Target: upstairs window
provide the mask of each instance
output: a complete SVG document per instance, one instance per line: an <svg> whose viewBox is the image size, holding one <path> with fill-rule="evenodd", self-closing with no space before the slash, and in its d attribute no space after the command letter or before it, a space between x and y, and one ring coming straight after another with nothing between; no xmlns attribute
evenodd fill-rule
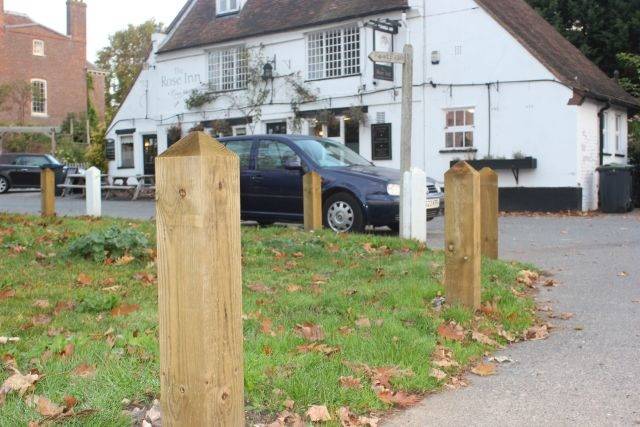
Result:
<svg viewBox="0 0 640 427"><path fill-rule="evenodd" d="M33 42L33 48L32 52L34 56L44 56L45 54L45 50L44 41L36 39L34 39Z"/></svg>
<svg viewBox="0 0 640 427"><path fill-rule="evenodd" d="M216 14L219 15L227 14L239 11L240 5L241 0L216 0L217 4Z"/></svg>
<svg viewBox="0 0 640 427"><path fill-rule="evenodd" d="M471 108L463 109L447 110L445 116L445 147L454 149L461 148L472 148L474 144L475 116L475 109Z"/></svg>
<svg viewBox="0 0 640 427"><path fill-rule="evenodd" d="M34 79L31 80L32 92L32 108L31 108L33 116L43 116L47 114L47 82L44 80Z"/></svg>
<svg viewBox="0 0 640 427"><path fill-rule="evenodd" d="M247 65L247 50L243 47L234 47L210 52L208 67L209 83L212 90L217 91L227 91L243 89L247 87L247 76L248 72Z"/></svg>
<svg viewBox="0 0 640 427"><path fill-rule="evenodd" d="M354 75L360 74L360 29L356 26L319 32L308 35L307 41L308 61L308 79L313 80Z"/></svg>

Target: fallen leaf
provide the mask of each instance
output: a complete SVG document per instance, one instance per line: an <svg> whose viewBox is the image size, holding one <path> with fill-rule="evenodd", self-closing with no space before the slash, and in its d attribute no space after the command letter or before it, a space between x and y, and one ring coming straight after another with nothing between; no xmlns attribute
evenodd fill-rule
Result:
<svg viewBox="0 0 640 427"><path fill-rule="evenodd" d="M116 260L114 264L117 266L127 265L131 263L135 260L135 257L128 255L123 255L123 256L117 259Z"/></svg>
<svg viewBox="0 0 640 427"><path fill-rule="evenodd" d="M628 275L629 274L625 271L621 271L623 272L620 272L616 275L619 277L627 277Z"/></svg>
<svg viewBox="0 0 640 427"><path fill-rule="evenodd" d="M286 257L286 255L282 252L279 251L275 249L271 249L271 251L276 259L280 259Z"/></svg>
<svg viewBox="0 0 640 427"><path fill-rule="evenodd" d="M19 245L12 245L10 248L10 252L15 255L22 253L25 251L26 251L26 247Z"/></svg>
<svg viewBox="0 0 640 427"><path fill-rule="evenodd" d="M52 320L51 316L50 316L46 314L39 314L37 315L32 317L31 322L34 326L38 326L50 324Z"/></svg>
<svg viewBox="0 0 640 427"><path fill-rule="evenodd" d="M355 321L355 326L359 328L369 328L371 327L371 323L369 319L367 318L359 318L359 319Z"/></svg>
<svg viewBox="0 0 640 427"><path fill-rule="evenodd" d="M40 378L40 375L36 374L30 374L22 375L19 371L15 370L13 375L6 379L0 389L0 395L9 393L13 391L18 392L20 396L24 395Z"/></svg>
<svg viewBox="0 0 640 427"><path fill-rule="evenodd" d="M447 324L442 324L438 327L437 331L440 336L446 339L457 341L463 341L465 337L465 333L463 328L459 324L458 326L455 322L451 322Z"/></svg>
<svg viewBox="0 0 640 427"><path fill-rule="evenodd" d="M322 422L331 421L332 419L326 406L322 405L312 405L308 410L305 415L308 417L311 422Z"/></svg>
<svg viewBox="0 0 640 427"><path fill-rule="evenodd" d="M139 305L135 304L123 304L113 308L110 312L112 316L124 316L132 313L138 310L139 309Z"/></svg>
<svg viewBox="0 0 640 427"><path fill-rule="evenodd" d="M297 335L310 341L319 341L323 340L325 336L321 326L308 322L303 324L299 324L295 326L294 331Z"/></svg>
<svg viewBox="0 0 640 427"><path fill-rule="evenodd" d="M332 253L337 253L340 249L339 245L335 244L329 244L327 247L328 251Z"/></svg>
<svg viewBox="0 0 640 427"><path fill-rule="evenodd" d="M32 305L37 308L40 308L45 309L50 307L50 304L48 300L44 299L38 299L37 301L36 299Z"/></svg>
<svg viewBox="0 0 640 427"><path fill-rule="evenodd" d="M528 287L534 287L535 283L537 282L539 278L539 274L535 272L528 270L523 270L518 273L517 278L517 282L523 284Z"/></svg>
<svg viewBox="0 0 640 427"><path fill-rule="evenodd" d="M347 388L354 389L358 389L362 388L361 380L358 378L351 376L342 376L339 378L339 382L342 387Z"/></svg>
<svg viewBox="0 0 640 427"><path fill-rule="evenodd" d="M531 327L524 332L525 339L534 341L535 340L540 340L548 338L549 334L547 325L541 325L539 326L535 326Z"/></svg>
<svg viewBox="0 0 640 427"><path fill-rule="evenodd" d="M432 355L432 364L437 367L442 368L459 367L459 365L453 358L453 354L452 350L443 346L437 345Z"/></svg>
<svg viewBox="0 0 640 427"><path fill-rule="evenodd" d="M568 312L564 312L560 314L560 318L563 320L568 320L574 317L574 313Z"/></svg>
<svg viewBox="0 0 640 427"><path fill-rule="evenodd" d="M16 291L14 289L10 288L8 288L0 291L0 300L11 298L15 296L16 295Z"/></svg>
<svg viewBox="0 0 640 427"><path fill-rule="evenodd" d="M75 350L75 347L73 343L67 343L61 352L60 355L65 358L70 357L72 356Z"/></svg>
<svg viewBox="0 0 640 427"><path fill-rule="evenodd" d="M261 321L261 324L260 328L262 333L266 335L275 336L276 336L275 332L272 329L272 325L273 323L271 319L266 318Z"/></svg>
<svg viewBox="0 0 640 427"><path fill-rule="evenodd" d="M259 283L258 283L248 285L249 289L255 292L261 293L265 293L270 294L274 292L275 291L271 288L263 284Z"/></svg>
<svg viewBox="0 0 640 427"><path fill-rule="evenodd" d="M499 343L487 336L479 332L473 330L472 335L472 339L483 344L490 345L490 346L499 347L500 345Z"/></svg>
<svg viewBox="0 0 640 427"><path fill-rule="evenodd" d="M358 416L352 413L348 407L341 407L338 411L338 417L342 427L377 427L379 422L379 418L373 417Z"/></svg>
<svg viewBox="0 0 640 427"><path fill-rule="evenodd" d="M68 395L63 398L64 404L64 410L65 412L70 410L77 405L77 400L78 399L73 396Z"/></svg>
<svg viewBox="0 0 640 427"><path fill-rule="evenodd" d="M440 381L441 381L447 378L447 374L443 371L439 369L435 368L431 368L430 373L429 375L434 378L435 378Z"/></svg>
<svg viewBox="0 0 640 427"><path fill-rule="evenodd" d="M0 336L0 344L15 343L20 341L20 338L18 337L6 337Z"/></svg>
<svg viewBox="0 0 640 427"><path fill-rule="evenodd" d="M552 279L549 279L545 281L544 284L545 287L556 287L558 282L556 280Z"/></svg>
<svg viewBox="0 0 640 427"><path fill-rule="evenodd" d="M79 285L83 286L87 286L91 285L92 281L91 277L84 273L80 273L77 278L76 280Z"/></svg>
<svg viewBox="0 0 640 427"><path fill-rule="evenodd" d="M347 326L343 326L338 329L339 334L344 335L344 336L349 335L353 332L353 329Z"/></svg>
<svg viewBox="0 0 640 427"><path fill-rule="evenodd" d="M287 291L291 293L298 292L302 289L300 286L296 285L290 285L287 287Z"/></svg>
<svg viewBox="0 0 640 427"><path fill-rule="evenodd" d="M296 252L292 254L292 257L300 259L300 258L304 258L304 254L301 252Z"/></svg>
<svg viewBox="0 0 640 427"><path fill-rule="evenodd" d="M376 249L371 245L373 244L366 242L368 243L364 243L362 247L367 253L372 254L376 252Z"/></svg>
<svg viewBox="0 0 640 427"><path fill-rule="evenodd" d="M145 285L151 285L156 283L157 281L157 277L153 274L145 272L139 272L134 275L134 278L139 281L140 281Z"/></svg>
<svg viewBox="0 0 640 427"><path fill-rule="evenodd" d="M54 309L54 313L57 317L62 311L67 310L71 310L75 307L75 303L70 300L66 300L68 301L59 301L56 305Z"/></svg>
<svg viewBox="0 0 640 427"><path fill-rule="evenodd" d="M314 274L311 280L313 285L320 285L325 284L327 283L327 279L325 276L318 274Z"/></svg>
<svg viewBox="0 0 640 427"><path fill-rule="evenodd" d="M510 358L507 356L493 356L488 359L489 361L494 362L501 364L506 363L514 363L514 360Z"/></svg>
<svg viewBox="0 0 640 427"><path fill-rule="evenodd" d="M94 376L97 369L93 366L84 363L79 365L73 370L73 374L79 377L85 378L89 378Z"/></svg>
<svg viewBox="0 0 640 427"><path fill-rule="evenodd" d="M316 352L324 354L325 356L329 356L340 351L340 347L333 347L325 344L317 343L310 343L312 344L297 346L298 352L303 353Z"/></svg>
<svg viewBox="0 0 640 427"><path fill-rule="evenodd" d="M62 413L64 409L63 407L56 404L52 402L48 399L46 397L40 396L37 401L37 407L38 411L42 416L49 417L56 417Z"/></svg>
<svg viewBox="0 0 640 427"><path fill-rule="evenodd" d="M482 363L477 365L473 368L471 370L472 373L479 376L489 376L495 374L495 365L491 364L484 364Z"/></svg>
<svg viewBox="0 0 640 427"><path fill-rule="evenodd" d="M390 390L385 390L376 393L379 399L385 403L391 404L398 407L403 408L414 405L420 401L420 397L416 395L410 394L403 391L399 391L394 393Z"/></svg>

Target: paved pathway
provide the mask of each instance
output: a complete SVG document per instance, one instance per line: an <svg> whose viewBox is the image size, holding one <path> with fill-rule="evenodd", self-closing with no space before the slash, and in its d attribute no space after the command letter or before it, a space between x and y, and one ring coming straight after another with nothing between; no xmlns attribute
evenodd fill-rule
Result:
<svg viewBox="0 0 640 427"><path fill-rule="evenodd" d="M587 218L555 217L507 217L500 220L502 258L531 262L551 273L561 283L558 287L541 291L538 300L552 302L556 312L572 312L576 316L568 321L553 321L560 327L545 341L521 343L502 351L517 362L499 367L498 374L489 378L469 377L473 384L467 388L431 396L412 409L399 413L386 421L387 426L446 426L598 425L640 425L640 303L633 301L640 301L640 211L633 214ZM145 219L154 216L153 201L105 201L103 207L104 215ZM0 211L38 213L40 200L37 192L19 192L0 196ZM83 199L57 198L57 211L64 215L81 215L84 211ZM431 247L442 247L443 235L442 218L430 223L429 236Z"/></svg>
<svg viewBox="0 0 640 427"><path fill-rule="evenodd" d="M568 321L552 320L559 327L548 340L522 343L501 352L517 362L499 367L497 376L483 378L468 375L473 384L467 388L431 396L414 408L398 414L387 421L386 426L495 426L576 425L585 426L640 425L640 303L632 301L640 301L640 211L626 216L603 216L591 218L509 217L501 219L501 258L529 261L553 274L555 279L561 282L557 288L541 291L538 298L542 301L552 300L555 312L573 312L576 316ZM434 238L442 240L442 233L432 228ZM626 271L625 278L617 275Z"/></svg>

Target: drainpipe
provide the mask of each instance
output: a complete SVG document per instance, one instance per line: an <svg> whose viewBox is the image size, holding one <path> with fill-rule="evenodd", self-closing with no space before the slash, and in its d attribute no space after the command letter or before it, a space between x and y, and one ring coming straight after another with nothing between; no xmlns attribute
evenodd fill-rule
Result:
<svg viewBox="0 0 640 427"><path fill-rule="evenodd" d="M599 125L599 164L601 167L604 163L604 113L611 108L611 103L607 102L604 107L600 109L598 113Z"/></svg>

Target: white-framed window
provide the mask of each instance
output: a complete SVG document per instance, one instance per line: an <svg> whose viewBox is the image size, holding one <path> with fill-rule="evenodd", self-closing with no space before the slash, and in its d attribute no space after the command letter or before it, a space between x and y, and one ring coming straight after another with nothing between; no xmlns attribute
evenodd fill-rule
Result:
<svg viewBox="0 0 640 427"><path fill-rule="evenodd" d="M31 82L32 93L31 106L32 116L47 116L47 83L45 80L37 79L32 79Z"/></svg>
<svg viewBox="0 0 640 427"><path fill-rule="evenodd" d="M45 45L43 40L34 39L33 42L32 52L34 56L44 56L45 54Z"/></svg>
<svg viewBox="0 0 640 427"><path fill-rule="evenodd" d="M243 136L247 135L247 127L243 125L236 125L238 126L233 126L232 129L233 136Z"/></svg>
<svg viewBox="0 0 640 427"><path fill-rule="evenodd" d="M622 116L618 114L616 114L615 119L615 151L617 154L621 154L622 150Z"/></svg>
<svg viewBox="0 0 640 427"><path fill-rule="evenodd" d="M460 109L445 110L445 147L453 149L464 148L470 148L474 146L475 116L475 108L464 108Z"/></svg>
<svg viewBox="0 0 640 427"><path fill-rule="evenodd" d="M248 66L248 54L245 47L233 47L209 52L208 59L208 71L209 83L212 90L217 91L228 91L242 89L246 88L247 84Z"/></svg>
<svg viewBox="0 0 640 427"><path fill-rule="evenodd" d="M308 79L313 80L354 75L360 74L361 67L360 60L360 30L357 25L348 27L335 29L313 33L307 36L307 47Z"/></svg>
<svg viewBox="0 0 640 427"><path fill-rule="evenodd" d="M241 5L240 4L241 0L216 0L216 14L219 15L231 13L239 11Z"/></svg>
<svg viewBox="0 0 640 427"><path fill-rule="evenodd" d="M134 140L133 135L124 135L120 137L120 161L119 168L126 169L135 168L134 145Z"/></svg>
<svg viewBox="0 0 640 427"><path fill-rule="evenodd" d="M603 123L603 130L602 128L603 136L603 147L605 152L609 154L611 154L611 143L609 123L609 114L605 112L604 112L602 117Z"/></svg>

